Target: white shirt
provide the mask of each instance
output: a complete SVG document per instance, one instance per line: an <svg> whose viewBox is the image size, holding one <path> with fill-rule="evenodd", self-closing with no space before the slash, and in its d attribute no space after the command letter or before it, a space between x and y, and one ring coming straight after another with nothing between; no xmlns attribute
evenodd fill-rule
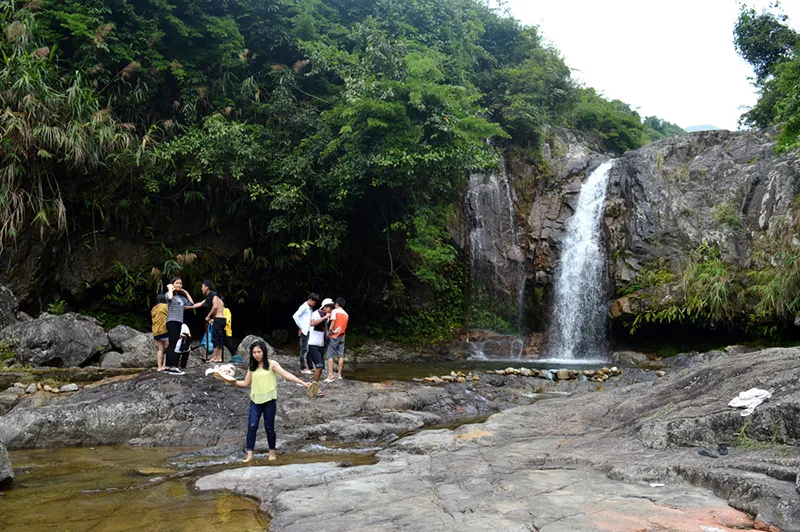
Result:
<svg viewBox="0 0 800 532"><path fill-rule="evenodd" d="M324 340L325 336L324 327L324 321L323 324L323 330L318 331L313 328L310 328L309 335L309 345L320 346L324 346ZM313 312L310 321L319 320L321 316L318 310Z"/></svg>
<svg viewBox="0 0 800 532"><path fill-rule="evenodd" d="M303 335L308 335L309 333L311 319L312 313L312 308L305 301L298 309L293 316L294 321L299 329L301 330Z"/></svg>

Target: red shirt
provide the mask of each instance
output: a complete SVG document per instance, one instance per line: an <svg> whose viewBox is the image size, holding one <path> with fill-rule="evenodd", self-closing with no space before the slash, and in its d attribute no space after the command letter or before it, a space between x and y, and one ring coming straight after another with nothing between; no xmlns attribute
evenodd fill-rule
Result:
<svg viewBox="0 0 800 532"><path fill-rule="evenodd" d="M346 336L346 330L349 318L349 316L344 309L338 308L340 309L334 309L330 318L332 324L330 328L331 332L329 335L330 338L337 338L341 336ZM337 330L339 332L332 332Z"/></svg>

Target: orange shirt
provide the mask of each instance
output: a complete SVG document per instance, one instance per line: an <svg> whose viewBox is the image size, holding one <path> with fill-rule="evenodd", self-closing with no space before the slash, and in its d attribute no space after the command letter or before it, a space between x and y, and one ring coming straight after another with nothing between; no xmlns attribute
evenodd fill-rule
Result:
<svg viewBox="0 0 800 532"><path fill-rule="evenodd" d="M331 332L329 335L330 338L337 338L341 336L346 336L346 330L349 318L349 315L344 311L346 310L339 308L341 309L334 309L330 318L331 324L330 328ZM339 332L332 332L337 330Z"/></svg>

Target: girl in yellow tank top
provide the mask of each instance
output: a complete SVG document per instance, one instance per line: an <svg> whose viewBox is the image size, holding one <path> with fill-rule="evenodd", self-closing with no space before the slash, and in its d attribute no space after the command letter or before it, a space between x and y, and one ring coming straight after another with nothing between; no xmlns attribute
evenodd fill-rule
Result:
<svg viewBox="0 0 800 532"><path fill-rule="evenodd" d="M250 409L246 442L247 455L243 462L248 464L253 458L257 430L261 418L263 415L265 430L267 434L269 449L269 460L275 460L276 435L274 426L277 398L277 384L276 375L279 375L285 379L308 387L311 383L305 382L283 369L276 361L268 359L266 342L259 340L250 345L250 358L249 369L244 380L237 380L233 384L240 387L250 387Z"/></svg>

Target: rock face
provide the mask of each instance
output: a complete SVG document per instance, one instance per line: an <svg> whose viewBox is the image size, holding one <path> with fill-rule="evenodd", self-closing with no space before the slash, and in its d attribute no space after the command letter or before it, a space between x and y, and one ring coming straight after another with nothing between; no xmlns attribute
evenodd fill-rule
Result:
<svg viewBox="0 0 800 532"><path fill-rule="evenodd" d="M787 213L791 216L800 178L800 159L793 155L774 155L774 131L763 130L733 133L728 131L701 132L663 140L621 156L612 170L606 209L606 226L609 254L613 259L614 279L620 284L633 280L645 262L658 258L676 268L685 262L689 254L705 241L719 248L725 262L744 266L750 262L750 252L755 244L787 238Z"/></svg>
<svg viewBox="0 0 800 532"><path fill-rule="evenodd" d="M10 289L4 286L0 285L0 329L2 329L17 322L18 301Z"/></svg>
<svg viewBox="0 0 800 532"><path fill-rule="evenodd" d="M0 441L0 489L7 487L13 482L14 474L10 460L6 449L2 441Z"/></svg>
<svg viewBox="0 0 800 532"><path fill-rule="evenodd" d="M72 313L56 316L45 313L35 320L14 324L0 331L0 339L5 341L20 363L37 366L81 366L109 348L109 341L103 328L98 321L92 318Z"/></svg>

